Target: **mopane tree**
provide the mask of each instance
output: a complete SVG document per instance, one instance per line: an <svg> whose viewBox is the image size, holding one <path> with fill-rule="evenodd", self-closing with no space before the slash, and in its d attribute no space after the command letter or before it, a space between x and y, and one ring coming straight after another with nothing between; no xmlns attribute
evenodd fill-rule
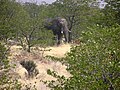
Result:
<svg viewBox="0 0 120 90"><path fill-rule="evenodd" d="M17 12L17 3L13 0L0 0L0 39L5 41L6 42L10 39L14 37L16 31L14 27L14 23L13 25L14 22L13 20L15 16L15 15Z"/></svg>
<svg viewBox="0 0 120 90"><path fill-rule="evenodd" d="M105 0L107 3L105 7L105 9L104 7L101 11L102 13L101 17L102 16L100 21L99 24L103 27L111 27L115 26L115 27L119 24L120 26L120 4L119 0Z"/></svg>
<svg viewBox="0 0 120 90"><path fill-rule="evenodd" d="M118 0L105 0L108 4L107 3L107 8L109 8L114 11L116 23L118 23L120 26L120 1ZM108 12L111 13L113 12Z"/></svg>
<svg viewBox="0 0 120 90"><path fill-rule="evenodd" d="M30 52L30 48L34 45L38 43L39 35L38 36L40 27L39 25L39 21L40 19L38 17L39 13L39 9L38 5L37 5L34 3L26 3L22 5L19 4L19 11L16 16L17 19L15 19L16 23L17 36L19 41L21 42L21 44L25 50L26 49L29 53Z"/></svg>

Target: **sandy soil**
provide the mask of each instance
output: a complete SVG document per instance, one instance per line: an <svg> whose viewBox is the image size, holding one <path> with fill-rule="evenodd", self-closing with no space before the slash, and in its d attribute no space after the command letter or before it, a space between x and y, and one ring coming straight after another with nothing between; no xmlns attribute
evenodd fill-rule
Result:
<svg viewBox="0 0 120 90"><path fill-rule="evenodd" d="M70 44L64 44L58 47L57 46L53 47L51 47L47 48L52 50L51 51L47 51L46 50L45 55L49 55L59 57L63 57L66 53L70 51L71 44L70 46Z"/></svg>
<svg viewBox="0 0 120 90"><path fill-rule="evenodd" d="M63 65L59 62L52 61L50 60L46 60L43 56L49 55L59 57L64 57L65 54L70 51L70 49L71 45L68 44L65 45L65 44L58 47L54 46L55 47L49 47L44 50L47 50L52 49L49 51L45 51L42 57L42 55L41 53L43 53L41 50L40 52L41 48L37 47L37 49L35 48L33 48L33 53L28 53L22 50L22 47L18 46L15 46L15 45L10 48L10 52L11 56L10 54L9 58L11 62L11 65L16 64L16 67L11 69L11 72L15 77L16 78L23 84L23 90L25 90L25 85L33 87L34 87L34 84L37 89L38 90L50 90L50 88L46 87L46 85L42 82L41 81L41 80L46 81L46 80L48 81L55 80L57 79L47 74L47 70L49 69L56 72L59 75L63 75L67 78L69 78L71 76L69 72L67 72L66 68L68 68L64 65ZM36 63L37 67L36 68L38 69L39 73L36 77L32 78L28 78L28 74L27 70L20 65L20 61L22 61L23 60L32 60Z"/></svg>

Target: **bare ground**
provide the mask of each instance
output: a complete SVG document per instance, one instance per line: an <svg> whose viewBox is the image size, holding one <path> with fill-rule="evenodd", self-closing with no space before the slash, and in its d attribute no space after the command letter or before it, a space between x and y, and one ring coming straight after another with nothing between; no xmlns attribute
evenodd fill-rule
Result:
<svg viewBox="0 0 120 90"><path fill-rule="evenodd" d="M63 75L67 78L69 78L71 76L69 72L67 72L66 67L66 66L61 63L57 61L56 62L51 60L46 60L46 59L42 57L48 55L59 57L64 57L65 54L70 51L70 49L71 45L67 44L64 44L58 47L57 46L51 47L46 48L46 50L48 49L49 50L50 48L50 51L44 51L44 52L40 50L44 48L37 47L36 49L34 46L33 51L32 53L28 53L22 50L23 49L19 46L15 46L15 45L10 48L10 52L11 56L10 54L9 59L11 61L11 65L16 64L16 67L11 69L11 72L15 78L17 78L23 85L23 90L25 90L25 85L33 87L34 87L34 84L37 89L38 90L50 90L50 88L46 87L46 86L42 81L41 83L41 79L43 81L48 81L55 80L57 79L47 74L47 70L49 69L56 72L59 75ZM39 73L36 77L32 78L28 78L27 74L27 70L20 65L20 61L22 61L23 60L32 60L36 63L38 71L39 71Z"/></svg>

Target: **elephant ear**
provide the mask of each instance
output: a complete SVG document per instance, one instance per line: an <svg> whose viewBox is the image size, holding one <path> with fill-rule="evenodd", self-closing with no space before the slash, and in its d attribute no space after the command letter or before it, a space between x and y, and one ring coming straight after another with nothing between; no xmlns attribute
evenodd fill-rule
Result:
<svg viewBox="0 0 120 90"><path fill-rule="evenodd" d="M50 29L50 28L52 25L52 19L50 17L49 19L45 19L44 23L44 27L48 29Z"/></svg>

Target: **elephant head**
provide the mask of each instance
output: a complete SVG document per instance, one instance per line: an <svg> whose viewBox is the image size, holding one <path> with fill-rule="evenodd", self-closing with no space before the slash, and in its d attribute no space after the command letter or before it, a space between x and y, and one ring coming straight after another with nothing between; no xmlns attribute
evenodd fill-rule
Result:
<svg viewBox="0 0 120 90"><path fill-rule="evenodd" d="M46 20L44 27L49 30L52 30L54 35L58 36L57 37L57 45L59 45L61 41L63 35L64 35L65 41L66 42L70 41L68 40L69 34L69 29L68 28L66 19L58 17L57 18L49 19Z"/></svg>

